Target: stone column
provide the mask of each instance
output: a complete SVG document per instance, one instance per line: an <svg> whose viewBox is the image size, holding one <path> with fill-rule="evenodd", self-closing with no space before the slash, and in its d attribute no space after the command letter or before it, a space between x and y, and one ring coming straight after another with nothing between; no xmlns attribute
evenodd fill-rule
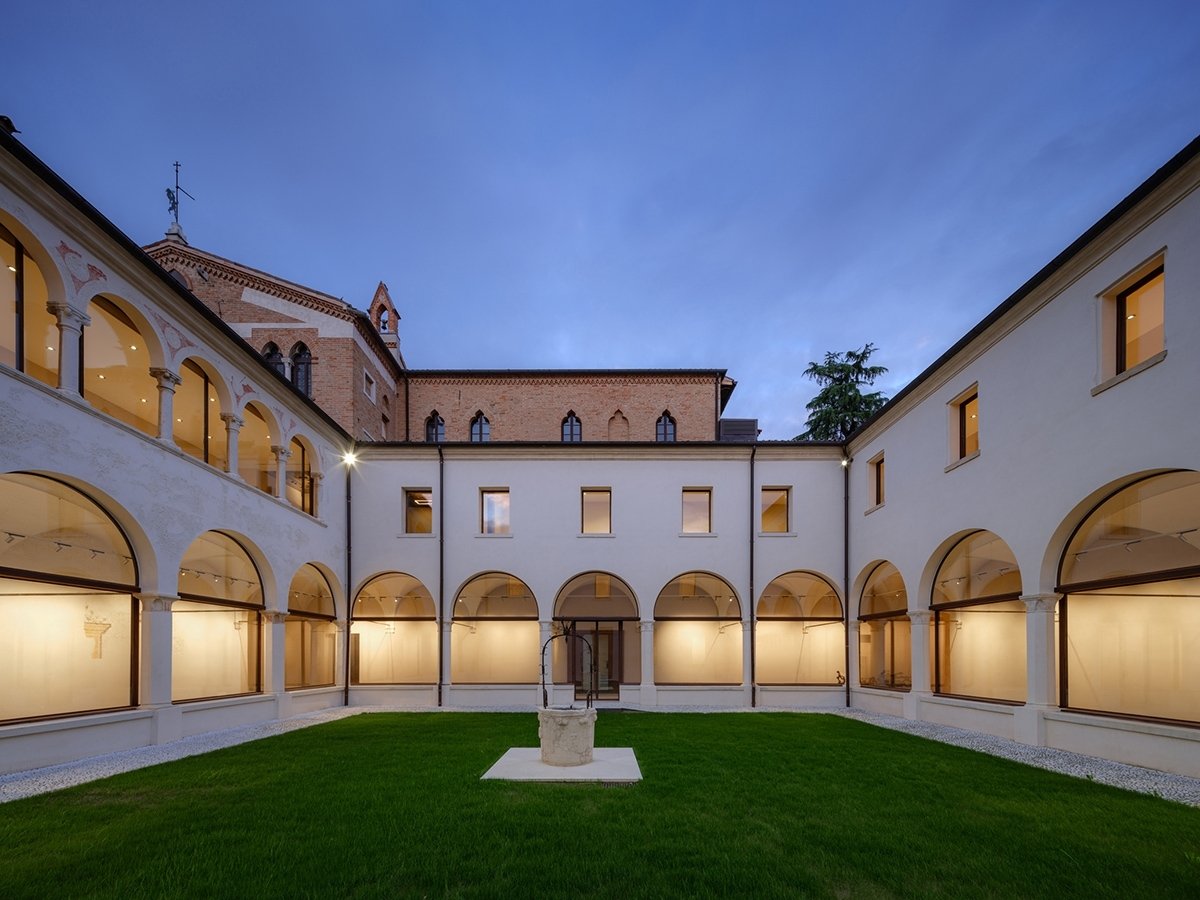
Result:
<svg viewBox="0 0 1200 900"><path fill-rule="evenodd" d="M644 706L657 706L656 686L654 679L654 621L640 621L638 625L641 636L641 671L640 704Z"/></svg>
<svg viewBox="0 0 1200 900"><path fill-rule="evenodd" d="M173 401L175 389L181 382L181 377L167 368L150 368L150 373L157 381L159 396L158 423L158 439L168 444L173 443Z"/></svg>
<svg viewBox="0 0 1200 900"><path fill-rule="evenodd" d="M266 625L264 647L264 664L262 668L264 678L262 688L263 692L282 696L286 689L286 652L285 623L287 619L287 613L279 610L264 610L263 617Z"/></svg>
<svg viewBox="0 0 1200 900"><path fill-rule="evenodd" d="M220 417L226 426L227 441L226 456L226 471L231 474L238 475L238 443L240 428L245 424L243 419L231 413L222 413Z"/></svg>
<svg viewBox="0 0 1200 900"><path fill-rule="evenodd" d="M451 654L452 632L453 622L451 618L442 621L441 642L441 671L439 675L443 685L448 686L452 684L451 669L452 661ZM448 696L448 691L444 691L443 697Z"/></svg>
<svg viewBox="0 0 1200 900"><path fill-rule="evenodd" d="M848 632L847 639L848 657L846 661L846 670L844 674L853 691L860 685L860 621L855 618L850 618L847 623Z"/></svg>
<svg viewBox="0 0 1200 900"><path fill-rule="evenodd" d="M743 621L740 623L742 630L742 680L745 706L750 706L753 689L752 642L754 625L753 621Z"/></svg>
<svg viewBox="0 0 1200 900"><path fill-rule="evenodd" d="M315 518L320 518L323 508L322 504L321 489L324 476L323 473L313 471L310 476L311 480L312 504L312 513Z"/></svg>
<svg viewBox="0 0 1200 900"><path fill-rule="evenodd" d="M930 624L932 613L927 609L909 610L908 614L911 624L911 671L912 687L904 699L905 717L919 719L921 701L930 696L931 688L929 676L931 647L930 640Z"/></svg>
<svg viewBox="0 0 1200 900"><path fill-rule="evenodd" d="M1055 629L1055 616L1060 594L1048 593L1020 597L1026 608L1026 657L1027 691L1026 705L1017 711L1014 737L1021 742L1037 745L1045 744L1044 712L1057 707L1058 699Z"/></svg>
<svg viewBox="0 0 1200 900"><path fill-rule="evenodd" d="M276 475L274 496L279 499L285 499L286 471L286 467L287 461L291 454L290 448L283 446L272 446L271 450L276 459Z"/></svg>
<svg viewBox="0 0 1200 900"><path fill-rule="evenodd" d="M172 705L172 605L178 598L174 596L145 593L135 595L141 606L139 621L139 707L154 710L154 739L157 744L179 739L182 735L182 712Z"/></svg>
<svg viewBox="0 0 1200 900"><path fill-rule="evenodd" d="M80 390L80 375L83 364L80 353L80 336L84 327L90 324L90 317L85 313L75 309L64 302L49 303L48 308L56 317L58 332L59 370L58 390L79 396Z"/></svg>

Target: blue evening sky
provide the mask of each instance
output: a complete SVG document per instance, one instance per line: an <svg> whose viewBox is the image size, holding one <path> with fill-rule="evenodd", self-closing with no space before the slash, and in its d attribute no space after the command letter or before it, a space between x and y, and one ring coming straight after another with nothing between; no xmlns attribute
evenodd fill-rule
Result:
<svg viewBox="0 0 1200 900"><path fill-rule="evenodd" d="M20 3L5 11L3 114L13 117L23 142L140 244L158 240L169 223L164 195L176 158L184 163L182 183L199 201L183 206L182 223L191 244L366 306L379 279L387 283L400 311L402 348L412 367L726 367L739 384L726 415L759 418L764 439L789 438L801 430L814 388L799 372L825 352L876 342L887 393L896 391L1200 131L1200 2L1166 2L633 2L229 3L150 3Z"/></svg>

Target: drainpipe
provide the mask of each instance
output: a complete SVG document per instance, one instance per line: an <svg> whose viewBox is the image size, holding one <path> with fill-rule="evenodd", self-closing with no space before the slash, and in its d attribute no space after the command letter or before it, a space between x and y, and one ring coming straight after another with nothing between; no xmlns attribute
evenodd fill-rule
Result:
<svg viewBox="0 0 1200 900"><path fill-rule="evenodd" d="M850 488L850 467L851 459L847 454L849 449L844 447L842 463L844 480L843 563L843 603L845 662L846 671L845 684L845 704L848 709L851 705L851 692L849 659L850 653L849 622L850 597L849 593L850 575L850 553L849 548L850 514L849 500Z"/></svg>
<svg viewBox="0 0 1200 900"><path fill-rule="evenodd" d="M345 558L347 611L346 622L344 664L344 706L349 707L351 655L351 633L353 592L352 569L352 464L348 459L343 462L345 469L345 512L346 522L345 531L346 549ZM355 451L353 447L347 455L352 457Z"/></svg>
<svg viewBox="0 0 1200 900"><path fill-rule="evenodd" d="M755 601L755 580L754 576L755 554L756 511L755 496L755 460L757 449L756 443L751 449L749 473L750 501L749 566L749 595L748 599L750 622L750 660L751 706L756 708L756 681L755 676L756 648Z"/></svg>
<svg viewBox="0 0 1200 900"><path fill-rule="evenodd" d="M444 495L444 453L440 442L437 447L439 465L438 480L438 534L439 556L438 583L437 642L438 665L437 704L439 708L443 706L443 671L444 667L443 648L444 592L445 529L444 514L445 508Z"/></svg>

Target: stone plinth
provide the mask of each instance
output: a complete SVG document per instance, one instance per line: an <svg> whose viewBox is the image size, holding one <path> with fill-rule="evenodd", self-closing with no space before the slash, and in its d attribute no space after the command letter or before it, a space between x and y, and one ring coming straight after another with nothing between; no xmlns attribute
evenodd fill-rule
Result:
<svg viewBox="0 0 1200 900"><path fill-rule="evenodd" d="M595 709L564 709L546 708L539 710L539 734L542 762L548 765L561 767L585 765L593 761Z"/></svg>

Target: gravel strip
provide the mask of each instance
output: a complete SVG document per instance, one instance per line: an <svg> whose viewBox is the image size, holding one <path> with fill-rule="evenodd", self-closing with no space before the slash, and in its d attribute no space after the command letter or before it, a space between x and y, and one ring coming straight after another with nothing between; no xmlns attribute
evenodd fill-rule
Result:
<svg viewBox="0 0 1200 900"><path fill-rule="evenodd" d="M646 710L656 712L815 712L832 714L1077 777L1194 806L1200 807L1200 779L1157 771L1062 750L1031 746L1003 738L932 723L873 713L854 708L769 709L715 709L711 707L671 706ZM530 712L529 706L431 710L427 707L339 707L273 722L208 733L165 744L112 753L78 761L0 776L0 803L70 787L133 770L207 752L357 714L402 711L425 712Z"/></svg>

